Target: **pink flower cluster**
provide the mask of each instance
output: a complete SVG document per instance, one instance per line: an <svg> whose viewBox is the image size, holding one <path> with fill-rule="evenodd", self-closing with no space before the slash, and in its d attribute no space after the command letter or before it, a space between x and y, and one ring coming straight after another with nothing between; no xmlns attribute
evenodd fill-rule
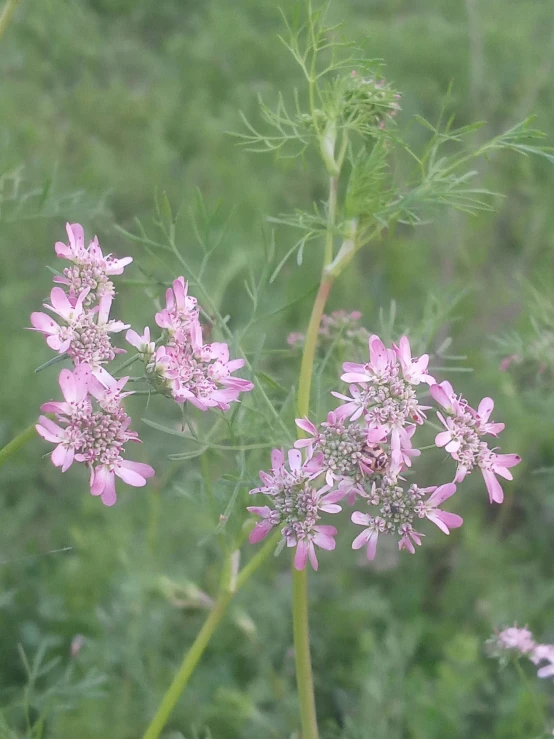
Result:
<svg viewBox="0 0 554 739"><path fill-rule="evenodd" d="M532 632L525 628L514 626L505 629L495 635L487 644L494 656L503 657L503 653L509 652L527 657L536 665L540 665L536 675L540 678L554 678L554 644L542 644L535 642Z"/></svg>
<svg viewBox="0 0 554 739"><path fill-rule="evenodd" d="M90 470L90 488L92 495L99 496L105 505L110 506L116 502L115 475L128 484L137 487L144 486L148 478L154 475L154 469L146 464L123 459L124 446L127 441L139 442L137 433L129 429L131 419L126 413L120 401L131 392L122 393L128 377L117 381L110 377L110 385L107 389L93 374L90 365L81 362L73 372L65 368L59 374L59 382L64 398L63 402L47 402L40 407L43 412L56 414L57 423L45 416L40 416L36 429L43 438L57 445L51 456L53 464L65 472L75 460L87 464Z"/></svg>
<svg viewBox="0 0 554 739"><path fill-rule="evenodd" d="M147 327L141 337L131 329L126 334L127 341L137 348L145 364L146 376L155 389L180 403L188 401L203 411L213 408L228 410L231 402L238 400L240 393L253 390L253 382L233 376L233 372L241 368L245 362L242 358L231 360L228 345L221 342L203 343L203 333L199 318L199 309L196 299L188 294L188 285L181 275L166 292L166 307L155 315L156 324L163 329L162 346L150 341L150 331Z"/></svg>
<svg viewBox="0 0 554 739"><path fill-rule="evenodd" d="M103 254L96 237L85 248L83 229L80 224L66 224L70 245L57 242L55 248L58 257L70 260L73 265L64 269L63 276L56 276L53 281L68 287L67 293L60 287L54 287L50 294L50 304L45 304L46 308L61 319L59 323L43 312L35 312L31 314L32 327L45 335L48 346L61 355L67 355L75 364L86 363L98 374L99 368L125 351L111 346L110 334L119 332L130 327L120 321L108 320L114 294L114 288L109 276L122 273L125 266L132 261L131 257L118 260Z"/></svg>
<svg viewBox="0 0 554 739"><path fill-rule="evenodd" d="M250 507L250 511L262 517L249 538L255 543L278 525L288 546L303 545L314 564L313 544L332 550L329 540L337 531L329 526L322 540L318 512L336 513L341 509L337 504L344 498L351 505L362 504L366 509L352 512L351 521L364 529L352 542L353 549L365 548L369 559L374 559L379 535L392 535L397 539L399 548L414 553L424 534L418 531L420 521L427 518L446 534L463 524L462 517L440 508L456 491L456 486L477 466L482 471L491 501L502 502L502 491L495 475L512 479L507 469L521 461L517 455L501 455L490 449L481 437L486 434L497 435L505 425L489 422L494 402L486 397L475 412L461 396L455 396L449 383L438 384L428 371L429 355L413 357L407 336L388 349L377 335L369 337L369 361L364 364L345 362L341 379L349 384L349 394L331 393L343 402L318 426L305 417L295 421L306 437L295 442L290 473L283 467L284 453L274 450L272 474L260 473L264 487L253 489L251 493L262 493L274 500L274 506ZM421 452L411 444L417 428L426 422L426 413L431 406L422 404L418 393L422 387L444 409L437 415L447 430L438 434L435 441L437 448L445 447L458 464L454 480L438 486L422 486L407 483L404 476ZM282 511L294 512L295 536L291 534L291 522ZM295 558L295 566L303 567L307 558L302 553ZM304 501L309 488L309 505ZM297 497L303 501L299 507L296 503ZM303 449L304 461L298 454Z"/></svg>
<svg viewBox="0 0 554 739"><path fill-rule="evenodd" d="M123 459L124 446L127 441L139 442L138 435L130 429L131 418L125 412L122 401L131 392L122 392L128 377L116 381L103 366L124 350L112 346L109 334L129 328L120 321L109 320L109 313L115 292L110 276L121 274L133 258L115 259L110 255L104 256L96 238L85 248L83 228L78 224L66 224L69 244L58 242L55 247L57 255L72 262L54 281L65 286L67 293L60 287L53 288L46 308L61 319L58 324L47 314L40 312L31 314L31 322L34 329L44 334L49 347L71 359L75 370L62 369L58 380L65 401L52 401L41 405L42 412L54 414L56 421L42 415L36 427L38 434L56 446L51 456L52 463L64 472L76 461L86 464L89 468L91 493L100 497L104 504L110 506L116 502L115 475L131 486L144 486L155 471L149 465Z"/></svg>

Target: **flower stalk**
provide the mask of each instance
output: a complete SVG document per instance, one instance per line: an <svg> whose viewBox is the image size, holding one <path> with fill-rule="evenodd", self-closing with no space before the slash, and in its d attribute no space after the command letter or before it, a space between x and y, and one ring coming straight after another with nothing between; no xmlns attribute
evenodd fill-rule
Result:
<svg viewBox="0 0 554 739"><path fill-rule="evenodd" d="M0 450L0 466L13 454L21 448L28 442L34 438L37 434L35 427L35 423L33 423Z"/></svg>
<svg viewBox="0 0 554 739"><path fill-rule="evenodd" d="M309 640L308 594L307 570L298 570L293 567L292 573L293 585L293 629L298 696L300 709L303 739L318 739L318 733ZM333 261L334 232L336 217L338 186L338 172L331 172L329 180L328 216L323 268L320 285L314 303L307 331L300 372L297 405L299 417L307 416L309 412L311 385L315 355L321 322L327 300L336 276L328 273L327 268Z"/></svg>
<svg viewBox="0 0 554 739"><path fill-rule="evenodd" d="M142 739L158 739L177 703L187 685L190 678L234 596L242 587L245 583L273 552L280 537L280 532L276 532L238 574L235 581L233 570L232 553L223 565L221 589L201 629L192 645L185 654L180 667L157 709L157 710Z"/></svg>

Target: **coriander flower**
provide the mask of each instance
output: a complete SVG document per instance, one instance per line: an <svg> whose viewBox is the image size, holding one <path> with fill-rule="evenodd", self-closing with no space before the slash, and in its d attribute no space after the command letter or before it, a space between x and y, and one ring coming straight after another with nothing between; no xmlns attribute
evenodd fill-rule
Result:
<svg viewBox="0 0 554 739"><path fill-rule="evenodd" d="M288 452L286 461L282 451L274 449L272 453L272 473L260 472L262 487L251 490L250 494L262 493L270 498L272 505L258 506L250 506L246 510L262 517L250 534L250 543L256 543L263 539L274 527L281 526L282 544L288 547L296 547L294 565L297 570L304 569L309 558L314 570L319 569L315 546L332 551L335 547L334 537L337 532L335 527L319 523L321 517L319 513L338 513L342 508L335 503L340 494L329 492L329 485L319 488L313 480L321 474L321 459L314 457L303 460L300 450L293 449Z"/></svg>
<svg viewBox="0 0 554 739"><path fill-rule="evenodd" d="M122 392L128 377L117 381L110 377L111 386L106 388L93 376L92 369L88 364L82 363L72 372L64 368L60 373L58 381L65 401L51 401L40 406L43 412L56 414L56 423L46 416L40 416L36 429L39 435L56 446L51 456L52 462L64 472L76 461L87 464L90 471L90 488L92 494L100 496L104 505L111 506L116 502L115 475L131 486L144 486L148 478L154 475L154 469L146 464L123 459L126 441L139 442L137 433L129 429L131 421L120 402L128 394Z"/></svg>

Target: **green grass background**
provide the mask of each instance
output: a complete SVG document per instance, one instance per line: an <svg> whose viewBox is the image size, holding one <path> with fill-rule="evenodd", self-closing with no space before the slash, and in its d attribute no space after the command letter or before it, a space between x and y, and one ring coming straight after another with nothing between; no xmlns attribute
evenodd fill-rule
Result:
<svg viewBox="0 0 554 739"><path fill-rule="evenodd" d="M399 328L419 326L462 294L433 341L449 336L474 372L449 376L473 402L490 393L496 400L495 419L507 422L502 448L524 456L501 510L490 508L482 481L470 478L455 503L467 522L448 539L432 531L414 558L384 547L372 567L351 551L345 535L335 555L322 556L320 573L310 578L313 662L323 739L532 739L542 735L539 707L552 708L554 689L528 673L534 696L511 670L501 671L484 655L483 642L495 627L527 622L541 640L554 640L554 496L551 476L536 471L554 465L553 399L549 379L517 381L499 371L490 338L518 325L527 312L520 277L542 284L547 297L554 283L554 169L548 163L504 154L481 166L482 185L505 193L493 213L471 218L447 211L419 230L403 228L360 255L331 295L330 308L360 309L370 330L379 330L378 313L396 300ZM81 221L108 251L131 256L161 284L181 272L161 269L137 244L125 240L115 226L133 230L136 215L150 228L156 188L182 209L177 242L188 260L197 266L202 258L190 221L197 187L214 215L209 233L219 235L230 216L227 233L204 278L216 302L239 330L251 312L243 284L249 266L263 267L266 218L324 199L326 184L320 168L244 153L227 132L240 129L239 109L256 119L256 94L272 99L302 82L276 35L283 29L276 4L268 0L23 0L0 45L0 446L37 418L39 404L58 394L55 368L34 375L34 368L51 356L41 337L23 330L49 291L54 241L63 238L65 221ZM184 603L191 583L213 595L220 571L213 521L225 510L233 488L220 479L238 464L232 455L209 457L216 503L209 505L198 459L171 468L166 454L182 450L180 439L156 433L139 422L144 414L168 425L179 423L179 414L167 404L134 399L129 405L145 443L139 455L172 479L163 489L121 490L118 505L109 511L88 494L85 470L73 468L62 477L45 456L47 445L36 439L0 470L0 736L63 739L134 739L140 735L204 618L203 608ZM344 24L343 34L386 62L386 74L404 94L399 125L408 128L415 113L435 121L450 82L457 124L484 119L492 136L533 112L552 143L554 131L554 20L551 3L520 0L336 0L330 15ZM287 561L285 555L262 568L233 604L168 725L166 737L248 739L291 737L297 726ZM247 344L284 348L287 332L306 329L311 299L298 299L316 284L320 256L312 246L301 268L291 260L263 298L264 315L292 302L290 308L252 328ZM135 263L120 284L116 313L138 328L152 321L154 291L129 282L145 280ZM295 357L266 359L263 370L290 388L298 368ZM293 244L293 233L278 227L274 233L279 257ZM238 529L247 495L241 493L229 525ZM78 657L71 660L69 646L77 633L86 638ZM437 456L430 483L451 471ZM246 462L252 476L267 460L259 453ZM262 442L269 438L261 417L254 426ZM36 667L30 688L25 659ZM422 135L415 127L409 135L417 147ZM282 0L288 14L298 3Z"/></svg>

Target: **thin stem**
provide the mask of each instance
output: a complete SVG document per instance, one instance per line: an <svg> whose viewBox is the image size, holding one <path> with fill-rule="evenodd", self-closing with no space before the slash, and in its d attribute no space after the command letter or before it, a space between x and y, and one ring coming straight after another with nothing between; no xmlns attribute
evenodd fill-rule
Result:
<svg viewBox="0 0 554 739"><path fill-rule="evenodd" d="M186 654L180 668L165 695L151 723L145 733L143 739L158 739L168 719L187 684L189 679L200 659L228 606L233 596L233 592L222 593L213 606L203 626L194 642Z"/></svg>
<svg viewBox="0 0 554 739"><path fill-rule="evenodd" d="M35 427L35 423L33 423L0 450L0 466L13 454L35 437L37 433Z"/></svg>
<svg viewBox="0 0 554 739"><path fill-rule="evenodd" d="M529 679L520 663L520 659L516 659L515 664L516 670L522 683L532 702L535 713L535 717L537 717L537 724L539 729L545 722L544 707L540 705L535 691L531 685Z"/></svg>
<svg viewBox="0 0 554 739"><path fill-rule="evenodd" d="M315 355L320 325L326 302L331 288L334 281L334 276L329 274L323 277L314 303L306 335L306 339L301 364L297 405L299 416L306 416L309 411L309 406L311 385Z"/></svg>
<svg viewBox="0 0 554 739"><path fill-rule="evenodd" d="M325 266L333 261L334 226L336 217L336 210L338 190L338 176L331 176L329 179L329 190L328 213L328 226L326 234L325 250L324 255L324 262Z"/></svg>
<svg viewBox="0 0 554 739"><path fill-rule="evenodd" d="M302 739L318 739L318 732L314 693L309 640L308 604L307 587L307 573L306 569L299 571L293 569L293 626L297 683L298 696L300 708L302 727Z"/></svg>
<svg viewBox="0 0 554 739"><path fill-rule="evenodd" d="M8 26L18 4L19 4L19 0L8 0L5 4L1 15L0 16L0 39L1 39Z"/></svg>
<svg viewBox="0 0 554 739"><path fill-rule="evenodd" d="M168 719L186 686L192 674L232 599L250 577L266 560L274 551L277 544L281 537L281 531L276 531L258 552L239 573L234 590L223 589L211 609L202 628L191 646L186 652L180 667L171 684L165 694L151 722L142 739L158 739ZM226 560L223 570L223 575L230 569Z"/></svg>
<svg viewBox="0 0 554 739"><path fill-rule="evenodd" d="M117 368L113 372L114 376L118 374L124 369L136 362L140 358L142 354L138 353L128 358Z"/></svg>

